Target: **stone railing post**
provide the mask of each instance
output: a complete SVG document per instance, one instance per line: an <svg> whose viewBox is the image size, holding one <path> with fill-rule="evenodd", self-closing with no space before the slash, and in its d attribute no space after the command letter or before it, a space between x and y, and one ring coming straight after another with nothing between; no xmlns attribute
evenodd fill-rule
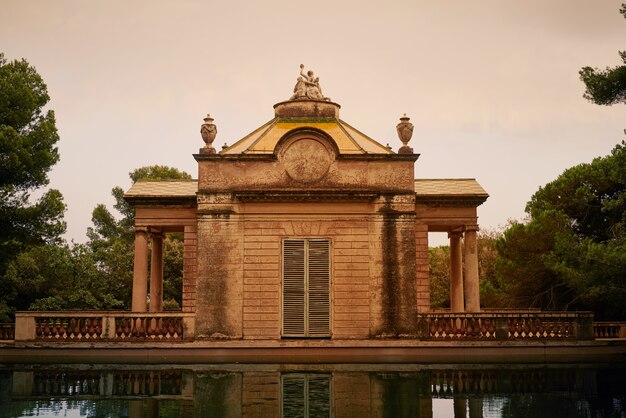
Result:
<svg viewBox="0 0 626 418"><path fill-rule="evenodd" d="M496 335L496 339L499 340L504 340L508 339L509 335L508 323L508 319L504 317L497 317L495 320Z"/></svg>
<svg viewBox="0 0 626 418"><path fill-rule="evenodd" d="M15 324L15 341L25 341L32 340L36 339L36 321L34 316L27 314L20 313L16 313Z"/></svg>
<svg viewBox="0 0 626 418"><path fill-rule="evenodd" d="M195 339L195 316L187 316L183 317L183 331L184 339L189 340L191 340Z"/></svg>
<svg viewBox="0 0 626 418"><path fill-rule="evenodd" d="M429 323L426 315L418 315L417 321L417 325L416 330L417 338L421 340L429 339L429 334L430 332L429 327Z"/></svg>
<svg viewBox="0 0 626 418"><path fill-rule="evenodd" d="M590 340L594 339L593 328L593 315L582 314L574 319L573 328L573 338L579 340Z"/></svg>
<svg viewBox="0 0 626 418"><path fill-rule="evenodd" d="M102 339L113 339L116 337L115 316L102 316Z"/></svg>

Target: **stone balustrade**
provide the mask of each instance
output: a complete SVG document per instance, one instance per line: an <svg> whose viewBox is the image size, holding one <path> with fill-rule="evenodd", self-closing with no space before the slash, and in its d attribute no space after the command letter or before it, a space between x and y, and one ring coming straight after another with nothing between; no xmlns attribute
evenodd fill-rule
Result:
<svg viewBox="0 0 626 418"><path fill-rule="evenodd" d="M171 312L147 313L135 313L124 311L76 311L48 312L35 311L16 313L16 319L14 337L15 341L56 341L60 342L81 341L174 341L193 340L194 336L195 320L193 313Z"/></svg>
<svg viewBox="0 0 626 418"><path fill-rule="evenodd" d="M626 322L594 322L593 327L593 332L594 338L601 339L613 339L626 338Z"/></svg>
<svg viewBox="0 0 626 418"><path fill-rule="evenodd" d="M15 337L15 324L13 323L0 323L0 341L5 340L13 340Z"/></svg>
<svg viewBox="0 0 626 418"><path fill-rule="evenodd" d="M503 312L457 313L431 313L418 315L419 329L417 338L428 340L480 340L485 341L494 340L558 340L593 339L593 314L589 312L551 312L505 311Z"/></svg>
<svg viewBox="0 0 626 418"><path fill-rule="evenodd" d="M40 312L17 312L15 327L10 324L0 324L0 340L65 342L78 341L86 342L103 341L157 342L192 341L195 336L195 318L193 313L171 312L147 313L136 313L125 311L86 311ZM441 312L418 314L418 340L452 341L465 340L490 341L586 340L597 338L626 338L626 323L608 322L593 323L593 314L589 312L563 312L489 311L491 312L467 313Z"/></svg>

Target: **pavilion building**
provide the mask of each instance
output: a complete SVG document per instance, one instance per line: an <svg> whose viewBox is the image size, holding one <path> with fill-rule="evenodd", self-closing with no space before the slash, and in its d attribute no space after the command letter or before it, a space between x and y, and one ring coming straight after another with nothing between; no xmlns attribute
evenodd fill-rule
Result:
<svg viewBox="0 0 626 418"><path fill-rule="evenodd" d="M135 209L135 252L132 311L146 312L150 295L149 312L162 311L163 265L163 234L176 232L184 234L184 251L182 311L195 314L195 338L256 339L320 338L364 340L385 337L415 337L418 313L430 313L428 232L447 232L450 242L450 298L452 312L480 312L477 248L477 209L489 196L474 179L414 179L414 166L419 156L408 145L413 126L405 116L396 128L404 145L396 153L340 119L340 105L324 97L310 71L298 80L292 99L274 105L274 118L234 144L218 152L211 146L218 129L208 115L201 131L206 144L194 157L198 164L198 180L181 181L137 181L124 196Z"/></svg>

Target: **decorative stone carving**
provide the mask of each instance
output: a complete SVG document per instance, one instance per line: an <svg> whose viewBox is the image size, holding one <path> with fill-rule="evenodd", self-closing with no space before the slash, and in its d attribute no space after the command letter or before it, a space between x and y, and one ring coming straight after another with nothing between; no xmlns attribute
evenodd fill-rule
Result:
<svg viewBox="0 0 626 418"><path fill-rule="evenodd" d="M330 101L330 98L324 97L319 82L319 77L315 77L314 72L310 69L305 75L304 70L304 64L300 64L300 77L298 77L297 82L294 88L294 93L289 100L317 100Z"/></svg>
<svg viewBox="0 0 626 418"><path fill-rule="evenodd" d="M408 146L408 143L412 137L414 125L408 121L411 119L404 114L400 119L401 122L396 125L398 135L400 140L402 141L403 145L398 152L402 154L412 154L413 152L412 148Z"/></svg>
<svg viewBox="0 0 626 418"><path fill-rule="evenodd" d="M212 144L217 134L217 126L213 123L214 119L208 113L204 120L205 124L202 124L200 132L201 136L205 143L205 147L201 148L200 153L216 154L216 151Z"/></svg>
<svg viewBox="0 0 626 418"><path fill-rule="evenodd" d="M333 156L325 146L317 140L304 138L306 139L300 139L292 143L285 151L283 155L283 163L288 175L294 180L304 183L311 183L321 180L327 173L333 160Z"/></svg>

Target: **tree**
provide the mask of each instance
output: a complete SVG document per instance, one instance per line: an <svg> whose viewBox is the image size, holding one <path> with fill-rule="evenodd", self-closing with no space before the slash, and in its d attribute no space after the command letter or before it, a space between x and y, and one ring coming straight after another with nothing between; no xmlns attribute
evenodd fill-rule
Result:
<svg viewBox="0 0 626 418"><path fill-rule="evenodd" d="M134 210L123 198L124 192L121 187L116 187L111 190L115 201L114 208L122 215L119 220L102 204L97 205L92 214L93 227L88 228L87 235L89 239L88 245L93 253L96 262L104 280L111 284L111 290L115 299L123 301L124 307L129 307L131 299L134 247ZM167 234L164 240L164 300L173 300L177 303L170 302L166 305L171 306L181 305L182 301L182 258L183 244L181 234ZM138 168L128 174L133 182L148 180L187 180L192 178L188 173L166 166L155 165Z"/></svg>
<svg viewBox="0 0 626 418"><path fill-rule="evenodd" d="M48 171L59 159L58 150L55 145L59 139L52 109L44 113L43 108L49 101L46 85L35 69L24 60L8 62L0 52L0 277L4 274L8 262L21 251L33 245L58 242L65 229L63 218L65 207L61 193L56 190L49 190L34 204L29 204L29 192L48 184Z"/></svg>
<svg viewBox="0 0 626 418"><path fill-rule="evenodd" d="M497 244L499 254L498 269L499 280L508 297L508 304L517 307L532 307L555 310L582 309L593 310L600 319L626 319L626 305L622 302L626 296L626 142L622 142L613 149L610 155L568 169L554 181L539 189L527 204L526 211L529 215L528 223L518 223L511 226Z"/></svg>
<svg viewBox="0 0 626 418"><path fill-rule="evenodd" d="M58 244L62 242L61 236L65 231L66 225L63 219L65 207L61 193L57 190L52 189L46 192L34 203L29 200L31 192L48 184L48 171L60 159L56 145L59 139L53 110L43 111L49 100L46 84L36 70L25 59L8 62L0 52L0 271L1 285L3 292L0 296L0 317L13 311L8 298L14 291L5 281L8 264L22 252L34 247L46 244Z"/></svg>
<svg viewBox="0 0 626 418"><path fill-rule="evenodd" d="M603 70L590 67L583 67L579 72L581 80L585 83L586 89L583 97L592 102L599 105L610 105L618 103L626 103L626 65L612 67L608 67ZM622 51L618 53L625 65L626 63L626 51ZM620 11L626 19L626 4L622 4Z"/></svg>

